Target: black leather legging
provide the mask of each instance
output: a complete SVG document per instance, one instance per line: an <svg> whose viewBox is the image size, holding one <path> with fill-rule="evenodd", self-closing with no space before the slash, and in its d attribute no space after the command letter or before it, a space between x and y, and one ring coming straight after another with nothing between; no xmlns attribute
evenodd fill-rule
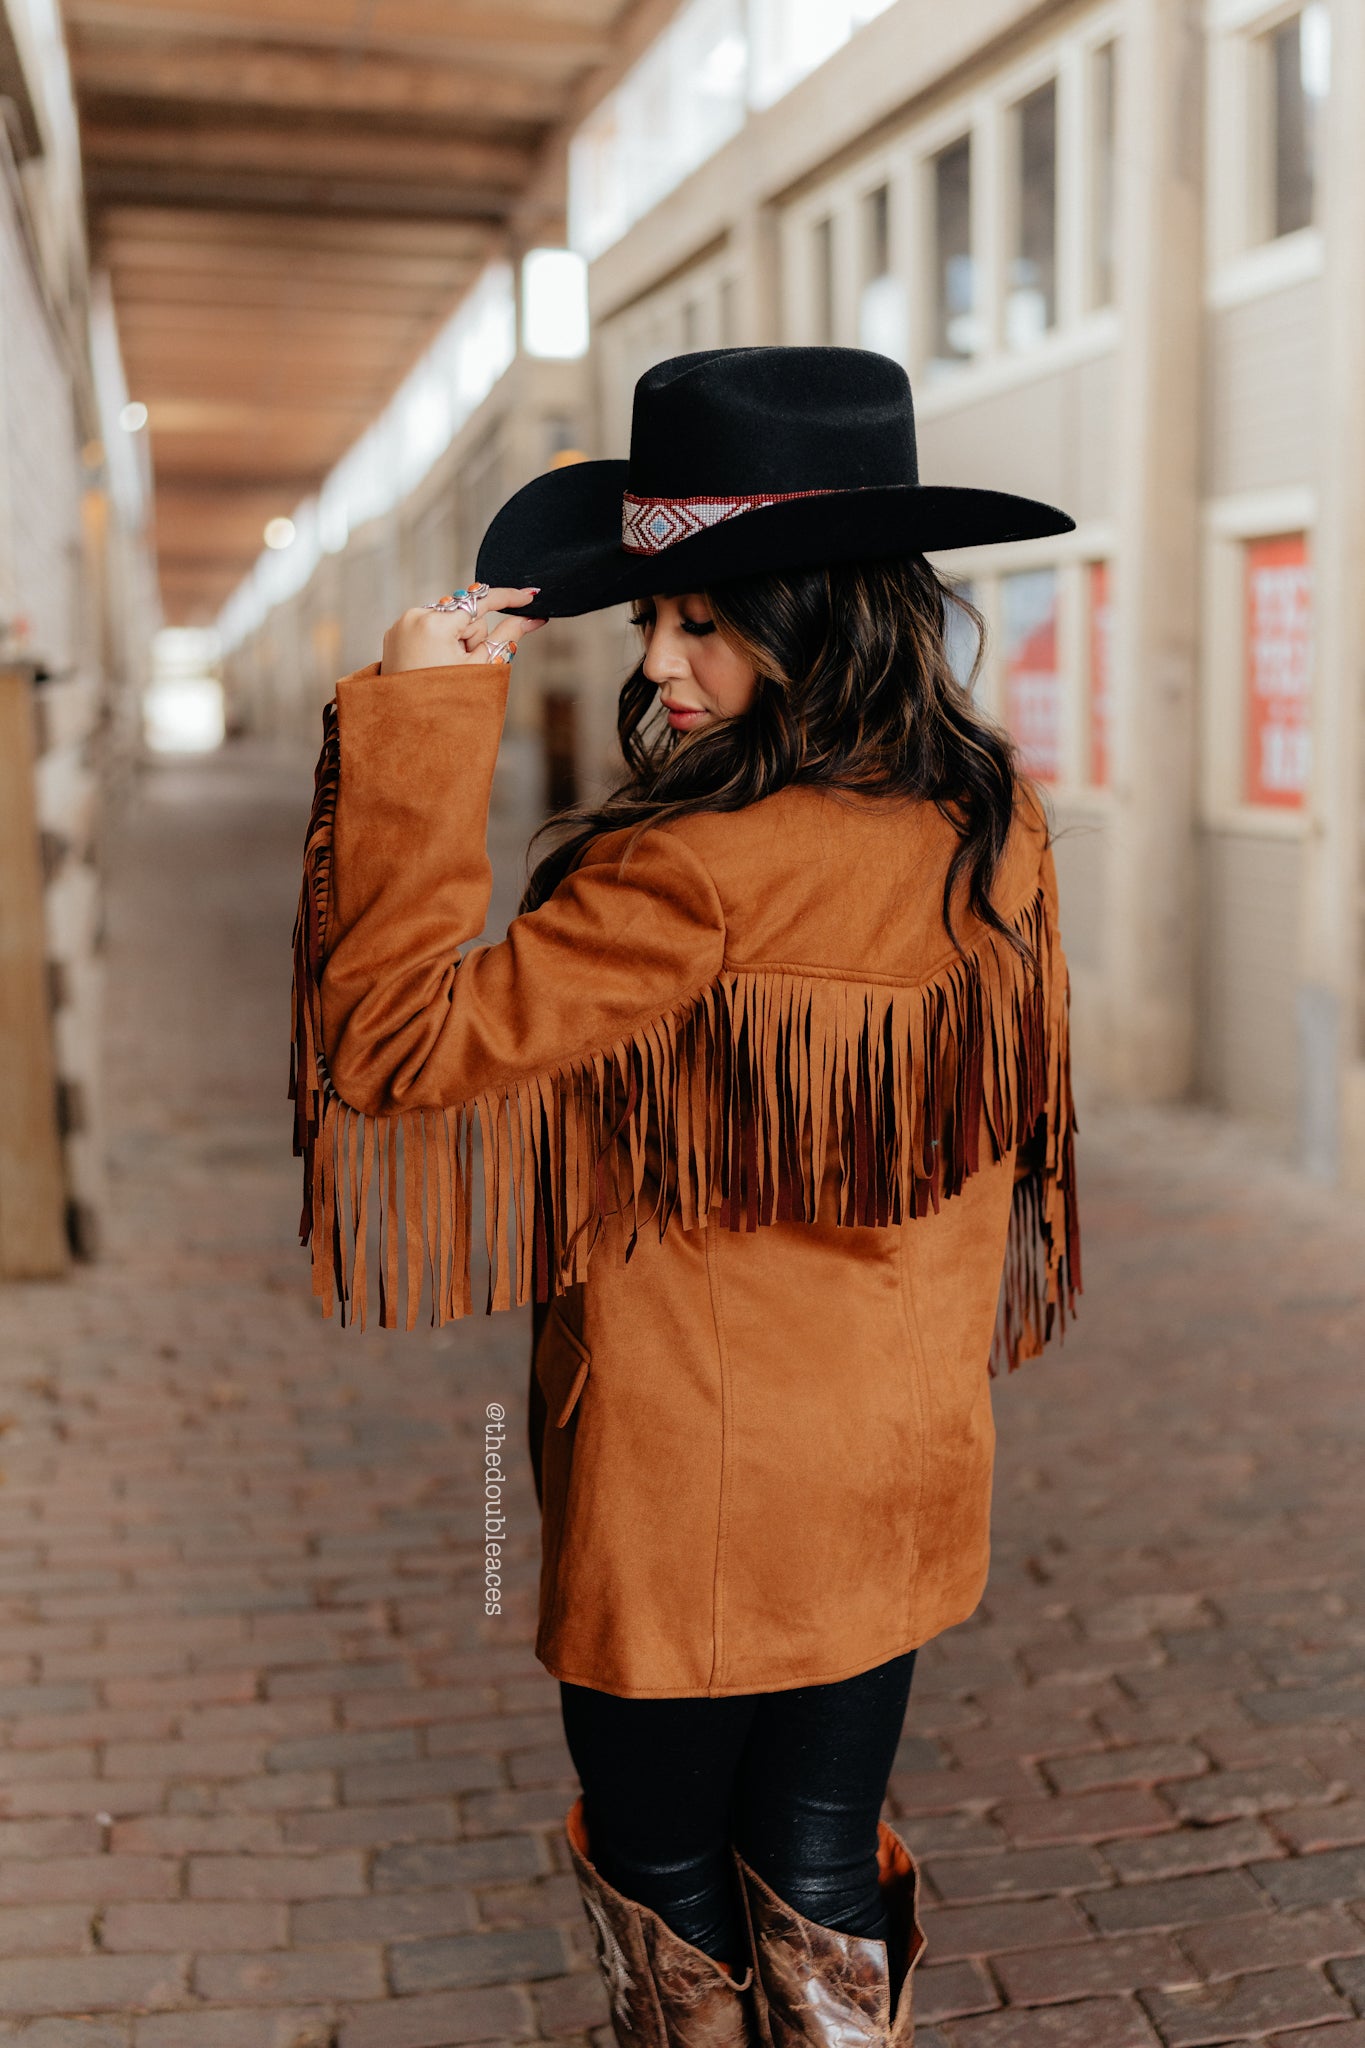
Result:
<svg viewBox="0 0 1365 2048"><path fill-rule="evenodd" d="M729 1850L731 1843L784 1900L809 1920L850 1933L886 1940L888 1926L877 1880L876 1826L905 1714L915 1658L913 1651L848 1680L784 1691L713 1698L629 1699L561 1682L561 1704L568 1745L580 1779L591 1857L602 1876L622 1894L651 1908L682 1938L742 1972L745 1965L741 1912Z"/></svg>

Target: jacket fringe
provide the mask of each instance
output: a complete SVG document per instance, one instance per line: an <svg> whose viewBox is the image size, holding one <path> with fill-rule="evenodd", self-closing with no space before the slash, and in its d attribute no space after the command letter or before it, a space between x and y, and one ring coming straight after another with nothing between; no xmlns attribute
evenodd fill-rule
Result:
<svg viewBox="0 0 1365 2048"><path fill-rule="evenodd" d="M326 950L339 751L335 706L328 707L306 844L302 892L295 926L290 1093L295 1105L294 1151L305 1161L301 1240L312 1247L313 1288L325 1313L366 1326L373 1210L379 1325L414 1328L425 1291L435 1326L471 1313L476 1151L480 1154L490 1310L550 1299L582 1280L607 1217L621 1218L628 1258L642 1229L717 1223L732 1230L832 1216L841 1225L888 1226L936 1211L982 1163L1020 1153L990 1369L1035 1356L1072 1315L1080 1281L1067 975L1047 901L1040 888L1012 926L1037 959L1037 972L1001 934L988 932L923 985L890 986L765 969L729 972L607 1049L454 1106L369 1117L348 1107L329 1084L322 1040L319 983ZM825 1177L830 1156L838 1161L833 1191Z"/></svg>

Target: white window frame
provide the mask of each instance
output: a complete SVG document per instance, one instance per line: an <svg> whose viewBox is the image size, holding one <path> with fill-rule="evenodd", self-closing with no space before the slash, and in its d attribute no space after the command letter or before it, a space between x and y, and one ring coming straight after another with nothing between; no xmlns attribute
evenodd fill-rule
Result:
<svg viewBox="0 0 1365 2048"><path fill-rule="evenodd" d="M991 195L998 223L997 280L999 331L990 337L1000 354L1013 361L1035 355L1075 320L1071 301L1076 253L1068 247L1074 225L1074 206L1067 203L1068 186L1077 182L1063 172L1071 139L1071 99L1075 84L1075 66L1062 62L1063 52L1056 46L1049 46L1006 74L1008 90L994 85L987 103L997 122L995 161L996 190ZM1019 233L1022 193L1017 175L1018 113L1023 100L1050 82L1055 84L1055 179L1056 199L1054 225L1055 319L1044 339L1029 350L1009 349L1004 332L1009 289L1009 267Z"/></svg>
<svg viewBox="0 0 1365 2048"><path fill-rule="evenodd" d="M918 300L931 301L932 221L931 162L941 149L966 132L971 134L973 169L973 243L984 344L977 358L930 380L924 338L910 365L921 413L930 418L1115 348L1119 333L1117 307L1090 305L1089 259L1093 221L1094 55L1105 43L1116 42L1120 66L1123 61L1122 9L1112 6L1097 10L1077 25L991 77L988 85L942 108L914 131L913 146L920 187ZM1015 206L1010 134L1017 104L1052 77L1057 80L1057 300L1055 325L1033 349L1014 351L1004 344L1004 312Z"/></svg>
<svg viewBox="0 0 1365 2048"><path fill-rule="evenodd" d="M1116 215L1121 196L1121 168L1118 132L1122 114L1123 38L1118 15L1107 14L1087 23L1065 46L1065 63L1073 69L1074 81L1069 100L1075 129L1069 139L1072 162L1085 165L1085 175L1069 180L1070 191L1062 196L1062 206L1076 209L1063 248L1071 248L1074 261L1073 293L1078 318L1113 315L1117 306L1121 253L1120 221L1115 218L1113 245L1114 291L1109 301L1096 301L1093 257L1096 239L1098 195L1093 173L1099 136L1098 109L1095 87L1098 53L1108 45L1115 46L1115 153L1113 172Z"/></svg>
<svg viewBox="0 0 1365 2048"><path fill-rule="evenodd" d="M1112 41L1123 64L1123 9L1110 3L1035 48L973 90L959 94L830 177L820 179L783 207L780 221L783 340L806 344L817 338L812 230L826 215L834 220L836 275L835 340L856 346L861 282L861 201L881 183L890 188L892 272L906 279L908 303L906 362L922 417L931 418L1115 349L1120 332L1117 305L1091 305L1090 257L1093 225L1094 55ZM1009 128L1017 102L1055 76L1058 92L1057 323L1035 347L1017 352L1004 347L1003 316L1012 206ZM972 242L983 347L977 356L929 378L935 309L932 163L942 150L967 136L972 147Z"/></svg>
<svg viewBox="0 0 1365 2048"><path fill-rule="evenodd" d="M1306 0L1208 0L1208 116L1206 156L1208 263L1205 300L1213 308L1235 306L1321 274L1325 255L1321 227L1314 224L1281 237L1265 238L1260 218L1270 182L1264 92L1254 75L1261 56L1254 44L1303 9Z"/></svg>
<svg viewBox="0 0 1365 2048"><path fill-rule="evenodd" d="M1245 551L1246 543L1303 531L1313 557L1317 519L1316 492L1307 486L1242 493L1208 502L1205 507L1204 576L1201 675L1201 816L1207 830L1300 841L1308 835L1312 813L1311 789L1300 809L1248 804L1244 798L1246 684Z"/></svg>
<svg viewBox="0 0 1365 2048"><path fill-rule="evenodd" d="M1116 576L1116 532L1111 521L1091 521L1065 535L937 553L930 558L946 579L973 582L977 607L986 619L986 648L977 689L977 703L1000 723L1005 724L1005 686L1002 632L1002 581L1006 575L1051 568L1058 573L1058 666L1062 681L1061 771L1056 781L1045 786L1053 802L1071 812L1105 813L1112 808L1121 773L1121 722L1115 693L1110 755L1110 785L1101 789L1089 782L1089 653L1087 576L1090 563L1105 559Z"/></svg>
<svg viewBox="0 0 1365 2048"><path fill-rule="evenodd" d="M784 209L779 226L781 246L782 339L808 345L820 337L814 257L814 232L820 220L831 219L834 242L834 342L857 347L862 283L863 206L869 195L883 185L888 188L891 274L908 276L909 210L908 149L902 142L860 157L857 163ZM911 293L909 348L914 348L915 295Z"/></svg>

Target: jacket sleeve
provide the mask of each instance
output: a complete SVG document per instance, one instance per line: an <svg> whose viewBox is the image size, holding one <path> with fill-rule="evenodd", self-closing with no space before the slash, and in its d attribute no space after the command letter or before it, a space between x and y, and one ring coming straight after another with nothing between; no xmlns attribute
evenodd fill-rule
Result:
<svg viewBox="0 0 1365 2048"><path fill-rule="evenodd" d="M384 676L361 672L337 686L339 759L326 956L321 975L322 1038L332 1086L343 1102L368 1115L448 1107L603 1052L652 1018L695 996L717 976L725 949L720 900L705 868L679 837L654 828L642 834L625 861L609 840L538 909L515 919L504 942L458 951L483 930L492 886L486 836L492 777L508 692L505 667L467 665Z"/></svg>
<svg viewBox="0 0 1365 2048"><path fill-rule="evenodd" d="M638 1132L667 1095L673 1121L690 1110L673 1050L714 996L726 949L723 908L705 865L667 826L603 836L543 906L515 920L502 943L474 946L487 915L492 877L485 844L493 772L506 702L506 668L465 665L380 676L373 668L342 680L326 713L294 943L292 1095L295 1101L295 1150L305 1160L301 1238L312 1247L313 1285L324 1312L365 1323L369 1274L376 1250L380 1324L413 1323L425 1298L437 1323L469 1313L478 1161L491 1308L548 1297L579 1280L606 1216L639 1212L648 1195L649 1163Z"/></svg>

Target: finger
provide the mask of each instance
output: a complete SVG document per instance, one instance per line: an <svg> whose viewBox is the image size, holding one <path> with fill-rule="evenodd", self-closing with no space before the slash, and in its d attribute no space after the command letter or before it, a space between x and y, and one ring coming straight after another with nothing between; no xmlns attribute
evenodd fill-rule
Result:
<svg viewBox="0 0 1365 2048"><path fill-rule="evenodd" d="M512 614L500 620L494 637L511 642L515 644L548 623L545 619L528 618Z"/></svg>
<svg viewBox="0 0 1365 2048"><path fill-rule="evenodd" d="M514 645L547 621L535 620L518 615L498 613L489 615L478 623L486 629L485 637L488 641Z"/></svg>
<svg viewBox="0 0 1365 2048"><path fill-rule="evenodd" d="M479 600L478 610L481 617L488 613L526 604L538 593L539 586L526 586L518 588L506 587L490 588Z"/></svg>
<svg viewBox="0 0 1365 2048"><path fill-rule="evenodd" d="M544 620L535 621L517 614L507 614L497 610L490 610L461 623L461 636L467 646L475 646L489 639L506 640L520 638L534 625L545 624Z"/></svg>

